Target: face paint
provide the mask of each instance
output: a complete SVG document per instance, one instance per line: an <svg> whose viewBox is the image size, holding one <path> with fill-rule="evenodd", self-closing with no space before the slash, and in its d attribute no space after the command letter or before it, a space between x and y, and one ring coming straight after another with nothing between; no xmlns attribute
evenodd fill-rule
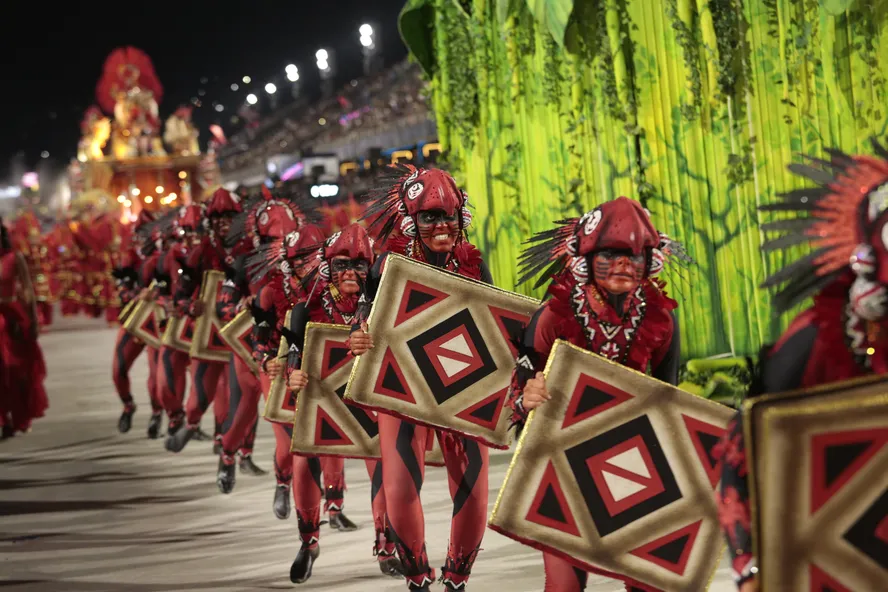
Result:
<svg viewBox="0 0 888 592"><path fill-rule="evenodd" d="M330 268L332 281L341 294L348 295L353 295L359 293L365 281L370 268L369 262L364 259L357 259L353 260L346 257L337 257L332 260Z"/></svg>
<svg viewBox="0 0 888 592"><path fill-rule="evenodd" d="M211 226L215 235L220 239L223 239L227 236L230 229L232 220L231 216L225 215L220 216L216 216L211 219Z"/></svg>
<svg viewBox="0 0 888 592"><path fill-rule="evenodd" d="M593 256L593 278L598 287L613 295L626 294L636 289L644 277L646 258L644 254L634 255L629 251L604 250L596 252Z"/></svg>
<svg viewBox="0 0 888 592"><path fill-rule="evenodd" d="M459 233L459 221L457 213L449 217L443 210L426 210L418 213L416 217L416 223L419 235L424 244L434 253L448 253L452 251Z"/></svg>

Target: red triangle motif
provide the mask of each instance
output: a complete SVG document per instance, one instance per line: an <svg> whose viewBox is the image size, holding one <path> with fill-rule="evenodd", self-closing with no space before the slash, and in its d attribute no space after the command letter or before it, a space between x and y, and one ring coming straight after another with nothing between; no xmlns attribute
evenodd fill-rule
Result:
<svg viewBox="0 0 888 592"><path fill-rule="evenodd" d="M684 575L695 541L698 535L702 520L700 520L683 528L661 537L631 551L631 554L648 561L679 575Z"/></svg>
<svg viewBox="0 0 888 592"><path fill-rule="evenodd" d="M410 319L436 305L450 296L447 294L411 280L407 280L405 285L403 294L393 326L396 327Z"/></svg>
<svg viewBox="0 0 888 592"><path fill-rule="evenodd" d="M498 423L505 404L505 399L508 392L508 386L473 405L456 414L456 417L480 426L486 429L495 430Z"/></svg>
<svg viewBox="0 0 888 592"><path fill-rule="evenodd" d="M811 488L810 511L813 515L857 474L888 442L888 428L876 428L868 430L859 430L817 434L811 437ZM833 451L844 449L855 448L854 454L843 461L837 460Z"/></svg>
<svg viewBox="0 0 888 592"><path fill-rule="evenodd" d="M810 564L810 592L851 592L851 590L837 582L837 581L825 572L813 564Z"/></svg>
<svg viewBox="0 0 888 592"><path fill-rule="evenodd" d="M530 323L530 318L518 313L497 307L489 306L488 307L501 332L509 346L513 356L517 357L518 353L511 340L513 331L518 331L519 326L525 327ZM520 332L523 332L523 328Z"/></svg>
<svg viewBox="0 0 888 592"><path fill-rule="evenodd" d="M388 348L384 355L380 371L373 391L378 394L391 397L413 404L415 404L415 399L405 378L390 348Z"/></svg>
<svg viewBox="0 0 888 592"><path fill-rule="evenodd" d="M528 521L579 537L581 536L573 516L568 505L556 473L554 466L550 460L545 470L543 477L526 518Z"/></svg>
<svg viewBox="0 0 888 592"><path fill-rule="evenodd" d="M696 452L713 488L717 485L721 477L721 459L713 457L712 449L721 441L726 429L683 414L682 415L683 420Z"/></svg>
<svg viewBox="0 0 888 592"><path fill-rule="evenodd" d="M611 385L585 374L581 374L571 396L562 426L562 429L566 428L617 406L633 398L633 396Z"/></svg>
<svg viewBox="0 0 888 592"><path fill-rule="evenodd" d="M886 515L881 521L876 528L875 532L875 536L882 541L888 545L888 515Z"/></svg>
<svg viewBox="0 0 888 592"><path fill-rule="evenodd" d="M322 407L318 406L316 416L315 445L353 445L352 440L346 436L342 429Z"/></svg>
<svg viewBox="0 0 888 592"><path fill-rule="evenodd" d="M665 491L665 486L655 466L649 450L641 436L637 435L587 459L586 463L608 513L613 517ZM612 487L612 483L616 485L623 484L627 485L634 491L628 493ZM627 459L636 465L640 460L641 466L630 466L627 470L624 466Z"/></svg>
<svg viewBox="0 0 888 592"><path fill-rule="evenodd" d="M333 340L327 340L324 345L324 349L320 374L320 379L324 380L353 359L348 348L344 342Z"/></svg>

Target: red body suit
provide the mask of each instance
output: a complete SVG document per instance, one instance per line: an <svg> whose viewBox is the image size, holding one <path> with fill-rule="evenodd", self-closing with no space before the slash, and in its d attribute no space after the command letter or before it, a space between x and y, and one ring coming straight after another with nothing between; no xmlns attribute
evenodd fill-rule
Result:
<svg viewBox="0 0 888 592"><path fill-rule="evenodd" d="M20 269L27 267L24 259L13 251L0 248L0 425L7 431L25 431L30 428L32 420L43 416L48 406L48 399L43 384L47 375L42 352L37 342L35 321L25 303L21 300L20 287Z"/></svg>
<svg viewBox="0 0 888 592"><path fill-rule="evenodd" d="M145 348L145 344L133 336L121 327L118 331L112 365L112 377L118 396L126 408L134 406L129 375L132 365ZM139 270L142 262L135 250L129 250L122 258L121 266L115 270L114 275L116 279L119 299L124 306L137 297L143 286L140 281ZM152 371L149 375L149 395L156 388ZM160 412L162 408L155 408L154 397L151 397L153 412Z"/></svg>
<svg viewBox="0 0 888 592"><path fill-rule="evenodd" d="M526 357L527 362L518 366L514 372L510 397L514 422L520 426L525 422L526 414L522 404L523 388L527 381L544 368L555 341L561 339L639 371L646 372L649 367L656 378L676 385L678 376L679 341L673 316L670 311L676 307L676 303L664 295L659 285L647 280L624 302L626 314L620 317L609 303L587 299L583 286L578 286L570 273L565 273L555 280L549 290L550 299L537 311L526 329L521 351ZM545 592L578 592L585 589L587 578L586 572L575 567L565 558L544 552L544 560L546 576ZM625 330L604 332L600 326L605 322L611 327L620 326ZM582 314L588 315L588 326L582 326L577 319ZM634 590L631 584L627 583L627 590Z"/></svg>
<svg viewBox="0 0 888 592"><path fill-rule="evenodd" d="M189 354L165 345L160 348L159 357L161 373L159 379L162 403L169 418L169 432L173 432L181 426L184 420L184 411L183 407L186 384L186 378L190 360ZM181 281L182 267L186 254L180 247L175 246L162 252L155 267L155 277L158 287L159 300L169 310L173 310L175 315L179 316L183 314L174 297Z"/></svg>

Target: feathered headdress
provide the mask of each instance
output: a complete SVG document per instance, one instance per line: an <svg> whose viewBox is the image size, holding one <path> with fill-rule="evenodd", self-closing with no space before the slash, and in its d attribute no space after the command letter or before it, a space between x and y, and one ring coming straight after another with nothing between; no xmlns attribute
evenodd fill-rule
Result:
<svg viewBox="0 0 888 592"><path fill-rule="evenodd" d="M765 242L761 249L766 252L786 249L807 243L813 247L813 252L791 263L766 279L761 286L765 288L783 286L773 299L776 312L782 313L821 290L851 268L858 276L852 291L871 296L876 283L872 281L877 262L873 244L873 226L888 206L888 151L873 138L874 150L879 158L864 156L850 156L838 150L828 149L829 161L808 157L814 166L802 164L791 164L789 170L816 183L817 187L803 188L779 195L781 202L762 206L761 211L797 212L797 217L766 223L761 227L764 232L781 232L781 236ZM880 233L879 240L884 241L888 236ZM864 318L873 317L862 310Z"/></svg>
<svg viewBox="0 0 888 592"><path fill-rule="evenodd" d="M568 268L579 283L584 284L588 281L587 255L601 249L613 249L628 250L636 254L650 253L648 264L648 276L658 276L666 263L688 266L693 264L693 260L680 243L657 231L650 219L649 212L638 202L625 197L620 197L615 200L607 202L579 217L556 221L557 227L537 234L525 242L527 246L519 257L519 285L539 275L535 288L542 286Z"/></svg>
<svg viewBox="0 0 888 592"><path fill-rule="evenodd" d="M472 216L468 206L468 195L458 188L454 179L443 170L418 168L412 165L392 165L379 179L379 185L369 191L364 201L369 204L361 220L369 221L369 230L376 233L376 239L383 244L397 228L407 237L416 236L414 217L418 212L425 210L442 210L451 215L458 213L463 235L471 222Z"/></svg>
<svg viewBox="0 0 888 592"><path fill-rule="evenodd" d="M256 248L260 246L263 238L281 238L290 232L305 224L317 224L320 217L317 210L317 203L295 192L273 194L267 187L263 186L260 195L243 203L243 212L235 217L225 241L226 246L232 247L246 240Z"/></svg>
<svg viewBox="0 0 888 592"><path fill-rule="evenodd" d="M319 245L323 244L326 238L323 232L318 226L311 224L305 224L298 230L292 231L282 238L260 246L248 257L247 264L250 277L258 281L273 273L281 273L287 280L293 276L293 262L301 259L316 262L315 256Z"/></svg>

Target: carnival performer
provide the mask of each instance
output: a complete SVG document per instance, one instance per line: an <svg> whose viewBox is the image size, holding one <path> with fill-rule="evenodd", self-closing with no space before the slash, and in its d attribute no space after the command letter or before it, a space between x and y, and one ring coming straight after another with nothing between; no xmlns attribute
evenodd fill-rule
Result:
<svg viewBox="0 0 888 592"><path fill-rule="evenodd" d="M796 213L797 217L764 224L762 231L786 233L762 245L763 252L785 249L808 242L815 248L812 254L798 259L767 278L762 287L782 287L772 300L776 314L783 314L813 295L813 305L798 315L777 342L762 349L758 377L749 395L780 392L829 384L867 375L888 373L888 198L888 150L873 139L876 156L852 156L830 149L830 162L817 161L830 171L804 165L791 165L789 169L818 184L781 195L782 202L761 207L765 210ZM757 561L753 554L747 463L741 415L736 416L721 444L723 467L718 513L727 540L736 584L742 592L756 592Z"/></svg>
<svg viewBox="0 0 888 592"><path fill-rule="evenodd" d="M43 384L47 375L42 352L37 341L38 327L35 297L26 260L23 255L14 250L5 225L0 217L0 426L3 438L11 437L17 432L27 432L33 420L43 416L48 406L48 399Z"/></svg>
<svg viewBox="0 0 888 592"><path fill-rule="evenodd" d="M378 227L378 239L387 249L370 270L357 319L352 328L350 345L353 355L362 355L373 347L372 335L368 334L366 322L371 303L376 294L388 253L395 253L474 280L492 284L492 278L477 248L468 242L466 230L471 220L466 197L449 174L437 169L419 169L409 165L395 168L392 174L383 179L384 186L370 193L366 218L375 220L370 228ZM426 590L435 577L426 554L424 517L419 493L424 477L424 454L433 430L381 412L378 419L383 471L383 484L391 536L395 543L409 590ZM478 442L449 433L438 432L437 436L444 454L454 506L448 552L441 578L448 591L464 589L481 544L486 524L488 489L489 449ZM388 240L400 221L403 238Z"/></svg>
<svg viewBox="0 0 888 592"><path fill-rule="evenodd" d="M196 319L204 314L204 304L199 298L203 271L216 270L230 274L236 258L247 250L243 242L229 247L225 245L234 217L243 210L239 199L223 188L218 188L207 204L204 221L207 232L200 245L190 253L183 267L176 299L181 309L192 319ZM178 431L167 438L166 449L179 453L193 437L201 435L200 421L212 403L215 419L214 438L214 453L218 455L221 450L222 428L228 413L229 401L229 362L221 362L191 359L191 387L185 409L186 429ZM252 444L256 434L254 430L239 451L241 470L252 475L262 475L266 472L254 464L252 457Z"/></svg>
<svg viewBox="0 0 888 592"><path fill-rule="evenodd" d="M254 437L258 420L258 404L262 391L260 380L241 357L234 354L229 373L229 387L230 391L228 416L222 427L222 443L216 481L221 493L229 494L235 486L235 469L236 451ZM243 212L234 219L226 241L226 245L233 246L246 241L253 250L281 239L289 233L298 229L315 213L308 201L274 196L264 185L261 194L243 206ZM226 272L227 276L217 303L217 316L224 323L230 322L242 310L249 306L264 283L260 280L256 281L249 276L247 255L238 256Z"/></svg>
<svg viewBox="0 0 888 592"><path fill-rule="evenodd" d="M117 286L119 299L124 307L139 296L144 286L140 283L139 270L145 260L156 248L146 230L149 224L155 221L154 216L143 209L133 225L130 241L121 257L121 264L113 273ZM118 430L123 434L131 429L132 419L137 407L132 396L129 372L134 362L146 347L143 342L121 327L118 331L112 365L112 378L115 388L123 406L123 410L118 422ZM156 399L156 378L154 372L149 372L148 387L149 398L155 411L161 410L160 401Z"/></svg>
<svg viewBox="0 0 888 592"><path fill-rule="evenodd" d="M322 231L316 227L304 226L253 259L259 274L273 272L275 277L258 293L253 306L258 328L254 334L258 359L268 382L283 372L288 372L288 386L295 391L306 387L308 376L300 370L301 356L297 348L284 365L276 357L282 329L294 345L303 343L308 321L350 326L354 319L360 288L374 259L373 245L364 227L353 225L325 240ZM295 583L303 583L310 578L313 565L319 554L320 520L320 501L323 493L331 527L343 530L353 530L357 527L342 513L345 484L343 458L291 456L293 492L301 541L301 547L291 567L290 578ZM378 461L367 461L368 474L377 486L371 486L371 501L376 529L374 548L381 571L387 575L400 576L399 563L385 531L385 498L378 486L382 479ZM290 326L283 329L285 314L292 308ZM320 487L322 471L324 484L324 492ZM292 436L292 428L286 431Z"/></svg>
<svg viewBox="0 0 888 592"><path fill-rule="evenodd" d="M45 328L52 324L53 315L52 296L50 281L50 270L49 250L46 245L45 238L42 234L41 224L33 212L28 211L17 220L12 233L18 235L18 248L25 258L29 269L29 273L36 299L36 305L38 323L40 328Z"/></svg>
<svg viewBox="0 0 888 592"><path fill-rule="evenodd" d="M669 255L686 260L683 249L656 230L647 212L638 202L625 197L619 197L588 212L583 217L566 220L558 229L535 235L521 258L522 283L543 272L537 287L549 280L548 298L532 318L519 344L519 363L514 372L509 398L515 424L522 427L529 412L550 400L543 371L555 341L561 339L640 372L650 371L653 377L674 385L678 382L680 341L677 323L672 312L678 305L664 293L665 284L655 279ZM554 554L544 553L545 592L578 592L586 588L587 574ZM627 583L626 590L638 590Z"/></svg>

